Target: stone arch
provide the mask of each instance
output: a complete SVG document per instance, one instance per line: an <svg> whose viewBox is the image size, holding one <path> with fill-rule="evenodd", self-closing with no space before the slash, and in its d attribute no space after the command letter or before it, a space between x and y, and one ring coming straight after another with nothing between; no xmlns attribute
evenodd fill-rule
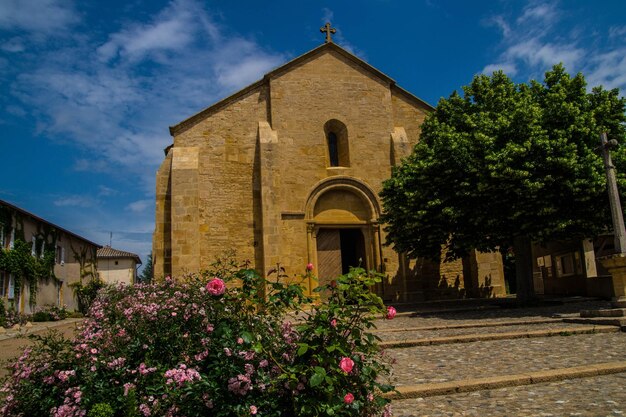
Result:
<svg viewBox="0 0 626 417"><path fill-rule="evenodd" d="M322 285L342 273L347 272L347 267L360 265L368 270L383 271L380 229L378 222L381 213L379 200L370 187L362 181L349 176L333 176L317 183L310 192L305 205L305 220L307 224L307 237L308 259L315 266L319 281L309 283L311 291L317 283ZM383 283L372 289L379 294L383 295Z"/></svg>
<svg viewBox="0 0 626 417"><path fill-rule="evenodd" d="M351 193L359 198L369 213L368 218L359 220L370 223L377 222L381 214L380 203L377 196L367 184L362 181L352 177L344 176L333 176L333 177L325 179L317 183L311 190L305 204L305 219L309 222L315 222L315 211L318 201L323 197L325 193L338 191Z"/></svg>
<svg viewBox="0 0 626 417"><path fill-rule="evenodd" d="M349 137L348 136L348 129L344 123L336 119L331 119L326 122L324 126L325 138L326 136L328 165L330 167L350 167Z"/></svg>

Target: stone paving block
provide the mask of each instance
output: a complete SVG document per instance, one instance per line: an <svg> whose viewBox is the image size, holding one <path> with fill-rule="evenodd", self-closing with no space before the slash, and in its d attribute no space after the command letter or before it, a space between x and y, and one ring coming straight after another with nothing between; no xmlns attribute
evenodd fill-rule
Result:
<svg viewBox="0 0 626 417"><path fill-rule="evenodd" d="M440 383L430 383L398 387L397 392L388 394L387 398L398 399L417 398L431 396L501 388L511 386L517 386L579 378L626 372L626 361L621 361L574 367L545 370L527 373L464 379Z"/></svg>

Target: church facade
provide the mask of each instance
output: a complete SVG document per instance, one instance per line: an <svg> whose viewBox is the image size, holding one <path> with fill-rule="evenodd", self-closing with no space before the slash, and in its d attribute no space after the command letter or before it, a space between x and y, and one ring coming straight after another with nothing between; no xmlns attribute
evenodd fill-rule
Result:
<svg viewBox="0 0 626 417"><path fill-rule="evenodd" d="M386 299L409 300L432 298L438 295L498 295L504 293L502 264L499 254L476 254L463 260L437 265L423 261L409 262L385 243L385 234L379 220L382 206L378 196L384 180L390 177L392 168L411 152L420 135L420 127L431 106L398 86L391 78L332 42L328 42L267 74L259 81L170 128L173 141L157 174L156 225L153 242L154 277L197 272L207 267L228 249L235 250L238 258L250 260L253 267L263 274L280 264L290 276L303 273L307 263L313 263L319 282L324 283L357 265L383 272L388 278L375 290ZM319 283L313 280L303 283L311 292Z"/></svg>

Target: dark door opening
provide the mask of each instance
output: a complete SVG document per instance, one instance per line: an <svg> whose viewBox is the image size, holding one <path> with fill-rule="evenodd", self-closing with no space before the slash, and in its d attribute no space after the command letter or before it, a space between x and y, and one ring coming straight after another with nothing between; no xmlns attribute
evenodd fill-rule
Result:
<svg viewBox="0 0 626 417"><path fill-rule="evenodd" d="M365 248L363 234L360 229L339 229L340 238L341 252L342 274L345 274L349 272L350 267L358 267L360 266L367 269L365 254Z"/></svg>

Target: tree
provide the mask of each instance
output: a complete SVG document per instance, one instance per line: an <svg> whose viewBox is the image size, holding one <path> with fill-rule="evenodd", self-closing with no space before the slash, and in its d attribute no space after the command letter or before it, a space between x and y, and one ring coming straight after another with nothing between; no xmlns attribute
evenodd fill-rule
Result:
<svg viewBox="0 0 626 417"><path fill-rule="evenodd" d="M626 102L617 89L608 91L598 86L588 93L583 75L569 76L561 64L546 73L544 83L515 84L502 72L495 72L492 76L478 75L464 90L463 96L455 92L447 99L441 99L435 110L423 123L420 140L409 157L393 170L392 177L385 182L381 195L385 213L382 219L386 224L387 242L411 258L424 257L438 261L456 259L467 255L471 250L490 251L514 249L519 300L532 298L532 277L531 242L593 237L610 225L603 163L598 151L600 131L607 131L610 138L623 142L626 130L624 126ZM614 153L616 166L626 161L624 149ZM622 191L626 183L623 170L617 169Z"/></svg>
<svg viewBox="0 0 626 417"><path fill-rule="evenodd" d="M152 255L151 251L148 255L144 268L140 277L140 282L143 283L151 283L153 279L153 264Z"/></svg>

